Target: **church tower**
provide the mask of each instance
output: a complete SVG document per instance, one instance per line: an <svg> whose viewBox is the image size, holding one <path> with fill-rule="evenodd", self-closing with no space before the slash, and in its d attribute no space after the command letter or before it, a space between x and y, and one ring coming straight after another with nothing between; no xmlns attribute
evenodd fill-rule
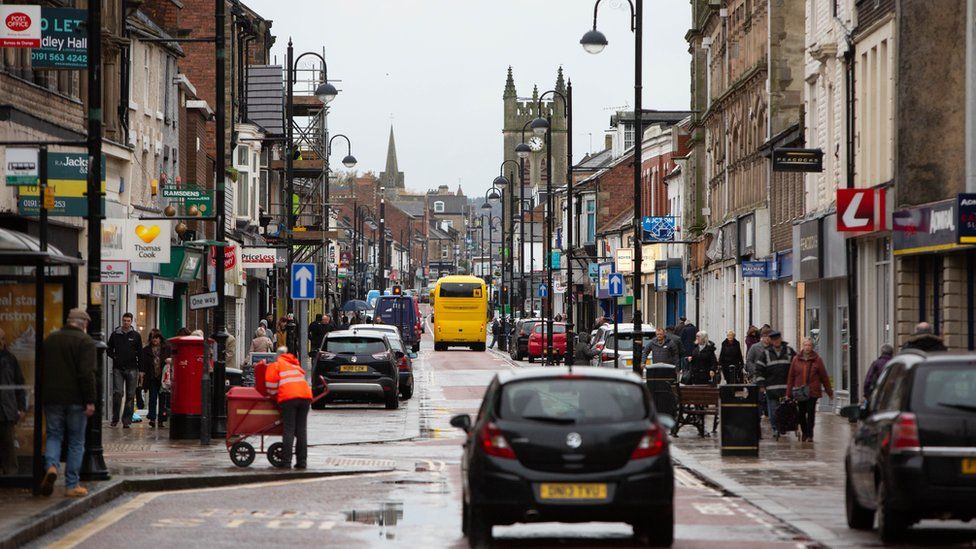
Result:
<svg viewBox="0 0 976 549"><path fill-rule="evenodd" d="M400 171L399 172L393 128L391 124L385 170L381 173L379 178L381 185L385 187L388 194L395 195L399 191L405 189L404 173Z"/></svg>

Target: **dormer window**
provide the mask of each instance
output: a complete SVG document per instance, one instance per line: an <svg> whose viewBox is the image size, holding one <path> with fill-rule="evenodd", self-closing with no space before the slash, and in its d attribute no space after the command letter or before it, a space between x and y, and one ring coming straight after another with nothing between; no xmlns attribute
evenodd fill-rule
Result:
<svg viewBox="0 0 976 549"><path fill-rule="evenodd" d="M434 211L436 213L443 213L445 210L445 203L442 201L435 201L433 205Z"/></svg>

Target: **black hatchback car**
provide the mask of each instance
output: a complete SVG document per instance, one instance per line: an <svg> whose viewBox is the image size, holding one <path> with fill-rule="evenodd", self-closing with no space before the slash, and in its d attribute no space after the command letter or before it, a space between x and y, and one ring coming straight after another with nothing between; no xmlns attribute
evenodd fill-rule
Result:
<svg viewBox="0 0 976 549"><path fill-rule="evenodd" d="M515 360L521 360L527 356L528 348L528 342L534 325L542 320L538 318L527 318L517 320L513 329L513 341L509 348L510 356Z"/></svg>
<svg viewBox="0 0 976 549"><path fill-rule="evenodd" d="M313 379L313 396L320 394L324 389L321 379L328 385L330 395L317 402L320 407L327 401L344 400L384 402L387 409L397 409L399 405L398 393L399 386L398 358L384 333L346 330L331 332L325 337L317 358Z"/></svg>
<svg viewBox="0 0 976 549"><path fill-rule="evenodd" d="M624 522L633 525L635 536L654 546L670 546L673 540L673 504L674 482L667 435L670 419L656 414L646 386L633 373L595 368L547 367L500 372L490 384L476 419L464 414L453 418L451 424L467 432L462 463L463 495L463 531L473 547L490 542L493 525L536 521L575 522Z"/></svg>
<svg viewBox="0 0 976 549"><path fill-rule="evenodd" d="M923 519L935 518L969 520L976 518L976 355L940 353L928 355L922 352L910 351L894 356L882 374L866 406L844 408L842 414L859 420L846 454L846 510L849 527L857 529L872 529L876 517L880 537L885 543L897 541L911 525Z"/></svg>

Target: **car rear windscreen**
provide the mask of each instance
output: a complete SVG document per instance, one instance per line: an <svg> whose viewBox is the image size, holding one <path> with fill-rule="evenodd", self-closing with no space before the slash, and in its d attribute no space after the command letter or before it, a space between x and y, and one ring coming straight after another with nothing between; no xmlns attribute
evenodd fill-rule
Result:
<svg viewBox="0 0 976 549"><path fill-rule="evenodd" d="M605 347L610 348L614 347L615 341L619 342L619 346L630 346L632 347L634 339L634 332L620 332L622 333L608 335L606 339L607 343ZM656 336L652 333L644 332L642 338L645 343Z"/></svg>
<svg viewBox="0 0 976 549"><path fill-rule="evenodd" d="M519 420L574 424L589 424L639 420L648 417L642 389L638 384L620 381L582 378L554 378L512 382L503 387L500 400L499 417L506 420Z"/></svg>
<svg viewBox="0 0 976 549"><path fill-rule="evenodd" d="M374 338L352 337L343 337L341 338L327 338L323 350L333 353L340 354L373 354L385 352L387 349L385 344L382 340L378 340Z"/></svg>
<svg viewBox="0 0 976 549"><path fill-rule="evenodd" d="M544 332L548 333L546 329L546 323L542 322L538 322L533 328L535 333L542 333ZM561 334L566 333L566 329L565 325L559 325L553 324L553 334Z"/></svg>
<svg viewBox="0 0 976 549"><path fill-rule="evenodd" d="M439 297L452 298L481 298L483 295L481 283L445 283L440 284Z"/></svg>
<svg viewBox="0 0 976 549"><path fill-rule="evenodd" d="M912 399L912 408L917 411L922 411L949 414L971 413L976 415L976 368L971 364L930 364L918 369L914 385L914 393Z"/></svg>

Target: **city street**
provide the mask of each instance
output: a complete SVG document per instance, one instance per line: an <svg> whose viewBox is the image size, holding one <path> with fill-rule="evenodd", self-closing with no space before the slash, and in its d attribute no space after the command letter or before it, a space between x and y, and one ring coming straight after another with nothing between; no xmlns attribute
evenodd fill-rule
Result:
<svg viewBox="0 0 976 549"><path fill-rule="evenodd" d="M425 339L416 366L418 392L397 411L388 411L379 406L333 406L310 413L310 467L325 460L393 460L395 471L220 488L131 494L95 510L36 541L35 546L117 547L135 542L155 546L315 545L337 547L395 546L410 547L461 547L467 545L461 534L459 460L463 434L447 425L452 414L475 413L487 384L496 372L514 366L496 352L432 351L430 339ZM753 547L792 547L812 545L806 536L737 497L730 497L702 482L692 471L677 468L676 547L728 547L730 542ZM498 547L632 547L631 527L621 524L526 524L494 528ZM389 440L390 431L399 431L406 420L405 440ZM271 467L260 458L251 468Z"/></svg>

